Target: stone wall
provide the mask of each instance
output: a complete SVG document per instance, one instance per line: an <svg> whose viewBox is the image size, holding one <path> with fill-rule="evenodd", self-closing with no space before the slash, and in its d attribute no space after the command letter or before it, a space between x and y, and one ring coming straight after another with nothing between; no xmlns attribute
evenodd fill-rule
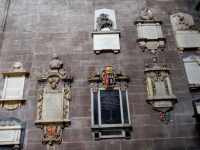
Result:
<svg viewBox="0 0 200 150"><path fill-rule="evenodd" d="M5 72L9 70L14 62L19 61L23 62L25 68L30 74L26 81L24 97L27 101L23 103L21 107L13 111L9 111L4 108L0 109L0 118L7 117L16 117L27 122L24 146L23 150L46 150L46 145L41 144L41 129L35 127L34 122L36 120L37 102L36 98L38 86L36 79L47 69L53 53L57 53L62 61L69 75L75 77L72 86L72 99L70 103L70 114L71 126L64 129L62 144L55 147L58 150L149 150L200 150L200 139L198 135L200 127L192 117L193 111L191 100L200 97L200 92L189 92L181 63L180 55L176 49L169 17L173 13L182 12L191 14L193 17L198 30L200 30L200 14L194 10L199 0L10 0L10 4L7 17L2 43L0 50L0 72ZM131 139L127 140L123 139L113 139L94 141L92 135L90 127L91 127L90 106L91 104L89 83L86 78L96 71L100 71L107 65L112 65L116 71L121 70L131 78L129 85L128 92L131 120L133 128L132 132ZM153 55L147 51L142 52L137 43L137 32L134 23L138 16L142 8L150 8L153 12L155 17L163 21L162 29L164 36L167 40L165 51L158 50L156 54L160 63L162 59L166 60L167 67L171 69L171 75L175 93L178 99L178 103L176 103L173 110L169 112L171 119L168 125L164 125L159 119L158 112L154 111L150 105L145 102L147 97L144 80L145 79L143 62L145 58L150 63ZM93 31L93 24L94 10L103 8L115 9L118 29L122 33L120 38L121 50L119 54L105 53L98 55L94 54L91 32ZM0 77L0 90L2 93L4 79L3 74ZM0 12L6 4L6 0L1 0L0 5Z"/></svg>

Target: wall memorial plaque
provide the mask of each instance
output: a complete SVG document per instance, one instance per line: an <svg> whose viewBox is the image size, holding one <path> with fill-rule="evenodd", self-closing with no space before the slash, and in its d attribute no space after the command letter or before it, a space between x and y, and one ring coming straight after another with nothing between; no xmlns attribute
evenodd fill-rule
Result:
<svg viewBox="0 0 200 150"><path fill-rule="evenodd" d="M188 55L182 56L183 65L187 79L187 82L190 90L196 90L200 88L200 77L199 79L200 75L200 57L199 55L191 54L186 54Z"/></svg>
<svg viewBox="0 0 200 150"><path fill-rule="evenodd" d="M55 144L61 144L62 138L62 131L63 127L68 126L69 126L71 121L69 119L69 102L71 99L71 94L70 90L71 82L73 78L68 76L66 70L62 68L63 63L59 60L57 55L55 53L53 57L53 58L49 65L50 65L50 69L45 71L42 76L38 78L39 86L38 95L37 99L38 103L37 120L35 122L36 126L41 128L42 130L42 142L43 144L47 144L47 149L55 149Z"/></svg>
<svg viewBox="0 0 200 150"><path fill-rule="evenodd" d="M111 51L115 52L113 53L118 53L120 50L120 43L119 39L120 31L115 31L117 30L115 14L115 11L110 9L100 9L95 11L94 24L94 32L92 32L93 40L93 47L94 51L96 54L100 54L100 52Z"/></svg>
<svg viewBox="0 0 200 150"><path fill-rule="evenodd" d="M21 101L25 101L25 99L23 97L24 90L25 76L29 74L26 70L24 70L21 62L15 62L9 72L2 73L5 77L4 87L2 95L2 97L0 100L0 106L4 106L6 109L11 110L15 109L19 106L21 105Z"/></svg>
<svg viewBox="0 0 200 150"><path fill-rule="evenodd" d="M130 138L130 132L132 128L131 124L130 123L130 118L128 98L127 89L127 81L129 81L129 77L128 77L121 72L116 73L111 66L106 66L106 68L102 71L102 75L101 76L99 72L95 72L91 77L87 77L90 83L91 89L91 104L92 114L91 112L92 124L92 130L95 141L96 140L103 138Z"/></svg>
<svg viewBox="0 0 200 150"><path fill-rule="evenodd" d="M192 100L192 103L194 114L192 117L196 118L196 121L199 122L200 122L200 99L198 98L199 99Z"/></svg>
<svg viewBox="0 0 200 150"><path fill-rule="evenodd" d="M21 150L23 148L23 144L25 132L25 128L26 124L25 122L20 120L16 118L10 117L6 117L8 118L4 118L0 119L0 150L8 150L6 149L13 150Z"/></svg>
<svg viewBox="0 0 200 150"><path fill-rule="evenodd" d="M153 19L153 14L151 10L149 9L144 9L140 12L140 16L137 21L134 22L137 27L138 37L137 41L139 45L139 46L143 51L147 48L151 53L155 54L157 49L159 48L164 51L166 38L164 38L162 33L161 26L162 22L161 20Z"/></svg>
<svg viewBox="0 0 200 150"><path fill-rule="evenodd" d="M153 109L159 112L160 112L160 120L167 124L170 119L169 120L169 116L167 112L172 109L175 102L177 102L177 99L173 92L173 89L171 81L169 74L169 69L167 68L165 63L163 59L163 68L159 67L157 64L157 58L155 57L153 57L153 61L154 65L153 68L149 68L148 64L147 63L145 59L145 69L144 73L146 74L146 78L145 81L147 93L148 95L147 102L152 105Z"/></svg>
<svg viewBox="0 0 200 150"><path fill-rule="evenodd" d="M171 24L174 32L176 45L179 51L179 53L183 53L183 52L185 49L190 50L192 47L192 49L196 48L197 49L197 53L200 53L200 35L196 28L194 23L193 18L191 15L183 13L177 13L170 16L170 18Z"/></svg>

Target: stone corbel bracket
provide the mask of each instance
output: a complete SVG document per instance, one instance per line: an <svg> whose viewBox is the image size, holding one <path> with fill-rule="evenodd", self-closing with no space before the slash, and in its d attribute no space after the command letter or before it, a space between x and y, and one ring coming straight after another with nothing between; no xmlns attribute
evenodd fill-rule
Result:
<svg viewBox="0 0 200 150"><path fill-rule="evenodd" d="M146 75L145 81L148 98L146 99L147 103L151 104L153 109L159 112L160 112L160 119L166 124L168 123L169 119L167 112L172 109L175 102L177 102L177 99L175 95L174 94L173 89L172 82L169 75L169 70L170 69L166 68L166 63L165 65L164 59L162 64L163 66L162 68L157 65L157 58L155 57L153 57L153 61L154 65L152 68L149 68L149 67L146 60L145 61L145 70L144 72ZM161 116L163 115L167 117L165 117Z"/></svg>
<svg viewBox="0 0 200 150"><path fill-rule="evenodd" d="M66 69L62 69L63 62L58 59L58 55L54 54L52 61L49 64L49 69L45 71L41 77L38 77L38 80L39 86L37 99L38 103L37 115L37 119L35 122L36 127L38 127L42 129L42 144L47 144L47 149L55 149L55 145L57 144L61 144L62 140L62 131L64 127L68 127L69 126L71 122L69 119L69 103L71 100L71 82L73 81L73 77L68 76Z"/></svg>
<svg viewBox="0 0 200 150"><path fill-rule="evenodd" d="M159 48L162 50L164 50L166 41L166 38L164 38L162 32L161 27L162 21L160 20L154 19L153 21L153 14L151 10L149 9L143 9L140 14L140 18L133 23L137 26L138 37L137 41L139 45L139 46L143 51L147 48L153 54L155 54L157 49Z"/></svg>
<svg viewBox="0 0 200 150"><path fill-rule="evenodd" d="M115 11L110 9L98 9L100 10L95 10L94 23L94 32L92 32L93 42L93 49L96 54L100 54L102 52L108 52L110 51L115 53L116 54L120 52L120 43L119 39L121 31L115 31L117 30L115 14Z"/></svg>
<svg viewBox="0 0 200 150"><path fill-rule="evenodd" d="M13 110L20 106L21 106L21 102L26 100L23 97L24 89L25 79L28 74L30 73L23 69L23 66L21 62L15 62L12 67L9 71L10 72L6 72L2 73L4 75L5 79L3 92L2 97L0 100L0 104L1 108L3 105L6 109L10 110Z"/></svg>

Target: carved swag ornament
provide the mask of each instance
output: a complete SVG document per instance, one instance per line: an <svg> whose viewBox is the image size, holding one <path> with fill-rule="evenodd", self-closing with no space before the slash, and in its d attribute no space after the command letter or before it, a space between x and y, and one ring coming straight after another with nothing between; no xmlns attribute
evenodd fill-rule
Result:
<svg viewBox="0 0 200 150"><path fill-rule="evenodd" d="M145 69L144 73L146 74L146 78L145 81L148 97L146 101L150 104L152 105L153 109L159 112L160 120L167 124L170 119L169 120L169 116L167 112L172 109L174 104L177 100L176 96L174 95L172 83L169 74L169 70L166 66L164 59L162 65L163 66L162 68L157 65L157 58L155 57L153 57L153 66L154 67L150 68L149 67L146 60L145 61Z"/></svg>
<svg viewBox="0 0 200 150"><path fill-rule="evenodd" d="M44 144L48 144L48 149L53 149L55 148L55 144L60 144L62 140L62 130L64 126L69 126L70 122L69 117L69 102L71 99L71 92L70 90L71 82L73 78L68 76L66 70L62 68L63 63L59 60L57 54L54 54L52 61L49 64L49 70L46 70L41 77L38 78L38 82L40 83L40 87L39 87L37 99L38 101L38 107L36 125L40 127L43 131L42 136L42 143Z"/></svg>

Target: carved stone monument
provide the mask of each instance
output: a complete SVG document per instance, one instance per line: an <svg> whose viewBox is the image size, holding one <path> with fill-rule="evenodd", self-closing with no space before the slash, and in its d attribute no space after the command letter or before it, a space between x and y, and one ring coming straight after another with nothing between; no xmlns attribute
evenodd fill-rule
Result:
<svg viewBox="0 0 200 150"><path fill-rule="evenodd" d="M10 117L6 117L8 118L4 118L0 119L0 150L6 150L10 149L15 150L21 150L23 148L23 144L25 132L26 123L25 122L20 120L16 118Z"/></svg>
<svg viewBox="0 0 200 150"><path fill-rule="evenodd" d="M162 64L163 66L162 68L157 65L157 58L155 57L153 57L153 64L154 64L152 68L149 68L149 67L146 60L145 61L145 69L144 73L146 74L146 78L145 81L148 97L146 101L150 104L152 105L153 109L159 112L160 112L160 120L167 124L170 119L169 120L169 116L167 112L168 111L172 109L175 102L177 102L177 99L175 95L174 94L171 80L169 74L169 70L170 69L166 68L166 63L165 65L164 59Z"/></svg>
<svg viewBox="0 0 200 150"><path fill-rule="evenodd" d="M52 61L48 64L50 69L45 71L42 76L38 78L39 86L37 101L38 101L37 119L35 122L36 125L42 129L42 143L44 144L48 144L47 147L49 149L55 149L55 144L60 144L62 140L62 130L64 126L69 126L71 121L69 119L69 102L71 99L71 94L70 90L71 82L74 79L71 77L69 77L65 69L62 69L62 67L63 63L59 60L57 54L54 54Z"/></svg>
<svg viewBox="0 0 200 150"><path fill-rule="evenodd" d="M170 19L171 23L175 37L175 39L176 45L179 51L179 53L184 53L182 52L186 49L188 49L188 50L192 48L192 49L196 48L197 49L197 53L200 53L200 35L195 26L192 16L188 14L182 13L177 13L172 15L171 14Z"/></svg>
<svg viewBox="0 0 200 150"><path fill-rule="evenodd" d="M91 118L92 128L93 135L95 140L98 140L102 138L130 138L130 132L132 128L130 121L129 105L128 101L127 86L127 82L129 81L129 77L125 75L120 71L119 72L115 72L111 66L105 66L107 67L103 70L101 76L99 72L96 72L89 77L88 76L89 83L90 81L91 93Z"/></svg>
<svg viewBox="0 0 200 150"><path fill-rule="evenodd" d="M13 110L17 108L19 106L21 106L21 101L25 101L25 99L23 97L24 90L25 76L29 74L26 70L24 70L21 62L15 62L12 67L9 71L10 72L6 72L2 73L5 77L4 87L3 90L2 97L0 100L0 105L2 108L3 104L5 108L9 110Z"/></svg>
<svg viewBox="0 0 200 150"><path fill-rule="evenodd" d="M100 54L100 52L111 51L115 52L113 53L118 53L120 50L120 40L119 42L120 31L116 31L117 27L116 24L115 11L110 9L98 9L100 10L95 10L94 25L94 32L92 32L93 40L93 47L94 51L96 54Z"/></svg>
<svg viewBox="0 0 200 150"><path fill-rule="evenodd" d="M199 55L191 54L187 54L189 55L182 56L183 63L187 80L189 87L190 90L196 90L200 88L200 57Z"/></svg>
<svg viewBox="0 0 200 150"><path fill-rule="evenodd" d="M153 19L153 14L151 10L149 9L142 9L142 11L140 13L140 17L134 22L137 27L138 37L137 41L139 45L139 46L143 51L147 48L151 53L155 54L157 49L159 48L164 51L166 38L164 38L162 33L161 26L162 22L161 20Z"/></svg>

